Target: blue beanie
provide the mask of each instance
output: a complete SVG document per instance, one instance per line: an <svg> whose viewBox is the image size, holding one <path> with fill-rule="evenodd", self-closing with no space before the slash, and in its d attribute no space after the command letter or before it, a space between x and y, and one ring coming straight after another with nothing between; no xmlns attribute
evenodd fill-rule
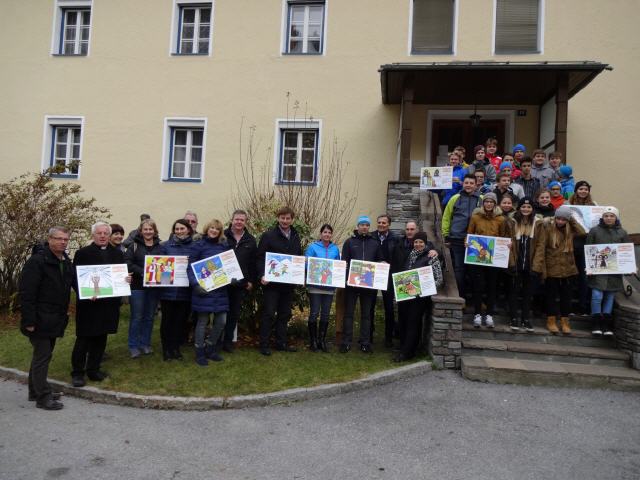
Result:
<svg viewBox="0 0 640 480"><path fill-rule="evenodd" d="M357 225L362 224L366 224L371 225L371 222L369 217L365 215L362 215L358 217L357 221Z"/></svg>
<svg viewBox="0 0 640 480"><path fill-rule="evenodd" d="M513 148L513 153L514 153L519 150L523 152L524 153L526 153L526 149L524 145L520 144L516 144Z"/></svg>
<svg viewBox="0 0 640 480"><path fill-rule="evenodd" d="M552 189L554 187L562 187L561 183L557 181L552 181L547 184L548 189Z"/></svg>
<svg viewBox="0 0 640 480"><path fill-rule="evenodd" d="M511 162L505 161L501 163L499 169L501 171L506 168L512 169L513 168Z"/></svg>
<svg viewBox="0 0 640 480"><path fill-rule="evenodd" d="M561 177L568 178L572 176L572 167L568 165L564 165L560 167L559 167L558 171Z"/></svg>

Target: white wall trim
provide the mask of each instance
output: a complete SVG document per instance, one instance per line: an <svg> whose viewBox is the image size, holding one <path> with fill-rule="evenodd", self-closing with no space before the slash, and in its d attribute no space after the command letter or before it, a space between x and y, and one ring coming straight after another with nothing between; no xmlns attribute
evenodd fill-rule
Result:
<svg viewBox="0 0 640 480"><path fill-rule="evenodd" d="M54 5L52 25L52 38L51 43L50 56L59 55L62 48L60 40L61 31L62 15L63 9L68 9L86 7L90 8L89 37L88 42L87 55L75 55L78 56L86 57L90 56L92 44L93 28L93 24L95 9L95 2L92 0L54 0Z"/></svg>
<svg viewBox="0 0 640 480"><path fill-rule="evenodd" d="M213 33L216 28L215 5L215 0L173 0L172 15L170 33L169 56L180 56L178 53L178 37L177 39L180 17L180 7L191 4L201 5L204 4L211 3L211 17L210 24L209 47L208 55L192 55L194 56L211 57L213 54Z"/></svg>
<svg viewBox="0 0 640 480"><path fill-rule="evenodd" d="M495 50L495 41L497 25L496 23L497 19L497 0L493 0L493 13L492 26L491 49L491 56L516 55L540 55L544 54L544 43L545 9L545 0L538 0L539 9L538 12L539 15L538 20L538 52L503 54L497 54Z"/></svg>
<svg viewBox="0 0 640 480"><path fill-rule="evenodd" d="M275 120L272 174L272 185L278 185L278 173L281 145L281 139L280 130L289 128L294 129L299 128L318 129L317 150L317 170L316 175L317 181L315 185L308 186L319 187L321 183L321 172L323 144L323 123L322 119L293 119L279 118Z"/></svg>
<svg viewBox="0 0 640 480"><path fill-rule="evenodd" d="M52 131L55 126L81 126L80 152L80 164L78 167L78 174L73 177L79 179L81 174L83 162L84 162L83 151L85 135L85 116L52 115L45 115L44 122L41 157L41 170L45 170L50 167L52 140L53 142Z"/></svg>
<svg viewBox="0 0 640 480"><path fill-rule="evenodd" d="M281 33L279 51L279 56L287 56L291 55L295 56L295 54L287 54L288 24L288 7L290 2L296 3L292 0L282 0L281 27L280 31ZM307 55L310 56L326 56L327 49L328 29L327 27L328 23L328 18L329 0L318 0L324 3L322 49L322 53L319 55ZM304 53L300 56L306 56Z"/></svg>
<svg viewBox="0 0 640 480"><path fill-rule="evenodd" d="M168 170L169 164L170 134L171 128L177 127L192 128L203 128L203 138L202 157L201 176L199 182L194 180L190 183L203 184L205 180L206 158L208 117L183 117L175 116L173 117L165 117L163 121L162 161L161 164L160 181L163 182L171 181Z"/></svg>
<svg viewBox="0 0 640 480"><path fill-rule="evenodd" d="M455 56L457 53L458 27L459 17L459 0L452 0L454 3L452 37L452 52L444 54L439 53L435 53L431 55L446 55ZM408 19L409 17L408 32L407 55L410 56L419 56L430 55L428 54L412 54L412 41L413 19L413 4L414 0L409 0L409 12Z"/></svg>

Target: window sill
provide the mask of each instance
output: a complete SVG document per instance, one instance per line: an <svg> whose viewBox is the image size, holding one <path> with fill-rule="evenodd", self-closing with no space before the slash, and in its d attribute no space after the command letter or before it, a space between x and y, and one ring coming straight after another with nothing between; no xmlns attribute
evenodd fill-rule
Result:
<svg viewBox="0 0 640 480"><path fill-rule="evenodd" d="M52 178L71 179L77 179L79 178L79 174L50 174L51 179Z"/></svg>
<svg viewBox="0 0 640 480"><path fill-rule="evenodd" d="M171 56L178 57L206 57L211 55L208 53L181 53L173 52L172 51Z"/></svg>
<svg viewBox="0 0 640 480"><path fill-rule="evenodd" d="M539 50L535 50L537 51L497 51L493 54L497 56L502 55L540 55L543 53Z"/></svg>
<svg viewBox="0 0 640 480"><path fill-rule="evenodd" d="M86 57L89 55L87 54L69 54L57 53L53 53L52 56L57 57Z"/></svg>
<svg viewBox="0 0 640 480"><path fill-rule="evenodd" d="M202 183L202 179L178 178L167 178L162 180L164 181L162 182L175 183Z"/></svg>
<svg viewBox="0 0 640 480"><path fill-rule="evenodd" d="M433 55L440 56L451 55L455 55L455 52L451 51L411 51L410 55L413 56L420 56Z"/></svg>
<svg viewBox="0 0 640 480"><path fill-rule="evenodd" d="M285 182L279 181L281 182L275 182L275 185L280 186L298 186L315 187L317 186L317 182Z"/></svg>
<svg viewBox="0 0 640 480"><path fill-rule="evenodd" d="M298 53L286 52L282 52L282 55L285 56L323 56L323 52L317 53Z"/></svg>

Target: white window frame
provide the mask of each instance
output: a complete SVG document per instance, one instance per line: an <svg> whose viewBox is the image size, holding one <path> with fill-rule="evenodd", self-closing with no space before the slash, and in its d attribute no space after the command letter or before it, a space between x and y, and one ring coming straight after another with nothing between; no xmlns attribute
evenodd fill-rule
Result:
<svg viewBox="0 0 640 480"><path fill-rule="evenodd" d="M95 14L94 4L93 0L55 0L54 5L51 48L50 55L54 56L77 57L87 57L91 54L91 49L93 29L93 21ZM90 10L89 35L86 55L78 54L65 54L63 37L65 32L62 31L62 26L66 10L86 10ZM80 45L78 41L77 47Z"/></svg>
<svg viewBox="0 0 640 480"><path fill-rule="evenodd" d="M452 53L413 53L413 46L412 42L413 30L413 6L414 0L408 0L409 10L408 38L407 51L409 56L441 55L454 56L457 54L458 24L459 18L459 0L454 0L454 11L452 38ZM495 18L494 23L495 25Z"/></svg>
<svg viewBox="0 0 640 480"><path fill-rule="evenodd" d="M161 172L161 181L166 182L172 182L203 183L205 178L206 153L207 133L207 117L165 117L164 122L163 145ZM172 168L172 136L175 129L183 129L192 130L197 129L203 131L203 137L201 163L200 178L180 177L172 177L170 169ZM185 173L187 173L189 164L188 160L185 165ZM188 153L190 153L189 147L187 147ZM188 139L192 136L188 134Z"/></svg>
<svg viewBox="0 0 640 480"><path fill-rule="evenodd" d="M282 0L282 20L280 45L279 47L281 56L325 56L327 49L327 31L329 0L319 0L315 1L311 0L306 1L302 0L298 2L294 0ZM321 46L321 53L289 53L289 5L297 3L301 5L317 3L315 4L323 3L324 5Z"/></svg>
<svg viewBox="0 0 640 480"><path fill-rule="evenodd" d="M538 52L522 52L496 53L496 46L495 44L497 28L497 0L493 0L493 14L492 27L491 50L491 55L500 57L512 55L544 55L544 42L545 20L545 0L538 0L539 4L538 12L539 16L537 37L538 43Z"/></svg>
<svg viewBox="0 0 640 480"><path fill-rule="evenodd" d="M54 131L59 128L80 128L79 164L77 173L70 173L52 174L51 176L55 178L63 178L76 179L80 178L82 168L83 148L85 132L84 120L84 116L72 116L46 115L44 121L43 139L42 148L42 159L41 166L43 171L54 165L55 153L55 144ZM66 163L69 164L69 152L67 148Z"/></svg>
<svg viewBox="0 0 640 480"><path fill-rule="evenodd" d="M311 120L297 120L277 119L275 124L274 159L273 174L272 181L274 185L300 185L314 187L320 187L320 182L321 151L322 141L322 120L315 119ZM314 173L315 181L311 182L295 181L282 181L280 177L281 175L281 159L283 159L283 132L287 130L311 130L316 131L316 144L314 164ZM298 149L296 177L299 179L301 170L301 145Z"/></svg>
<svg viewBox="0 0 640 480"><path fill-rule="evenodd" d="M192 56L207 57L211 57L213 53L213 34L215 23L215 1L211 0L173 0L173 9L171 26L169 50L169 56L188 57ZM209 5L211 9L209 36L208 40L209 46L207 54L191 53L180 53L180 43L179 32L181 32L181 13L183 7L189 8L190 7L204 6Z"/></svg>

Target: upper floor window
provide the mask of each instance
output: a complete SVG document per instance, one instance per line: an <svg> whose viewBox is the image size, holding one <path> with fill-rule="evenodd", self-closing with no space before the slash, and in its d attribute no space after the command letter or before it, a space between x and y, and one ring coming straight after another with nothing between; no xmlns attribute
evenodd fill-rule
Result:
<svg viewBox="0 0 640 480"><path fill-rule="evenodd" d="M454 54L454 32L455 10L455 0L413 0L411 40L411 54Z"/></svg>
<svg viewBox="0 0 640 480"><path fill-rule="evenodd" d="M58 55L73 56L85 56L89 54L90 36L91 34L92 0L56 0L56 3L52 53Z"/></svg>
<svg viewBox="0 0 640 480"><path fill-rule="evenodd" d="M201 182L203 178L204 168L206 127L206 119L188 119L178 118L165 120L165 137L167 141L165 149L163 173L163 179L169 181Z"/></svg>
<svg viewBox="0 0 640 480"><path fill-rule="evenodd" d="M542 0L496 0L495 25L495 54L517 54L540 53L542 49L541 44L542 31L541 24Z"/></svg>
<svg viewBox="0 0 640 480"><path fill-rule="evenodd" d="M213 3L200 0L174 0L174 8L172 28L170 53L174 55L211 55L213 17Z"/></svg>
<svg viewBox="0 0 640 480"><path fill-rule="evenodd" d="M320 121L316 120L306 121L279 121L277 143L278 147L276 184L294 184L317 185L318 180L319 153L318 148L320 137Z"/></svg>
<svg viewBox="0 0 640 480"><path fill-rule="evenodd" d="M83 117L59 117L47 116L45 119L45 127L43 168L51 168L51 175L56 177L77 178L79 174L82 146Z"/></svg>
<svg viewBox="0 0 640 480"><path fill-rule="evenodd" d="M323 54L324 21L325 11L325 2L295 1L289 1L287 4L287 36L285 53L292 54Z"/></svg>

